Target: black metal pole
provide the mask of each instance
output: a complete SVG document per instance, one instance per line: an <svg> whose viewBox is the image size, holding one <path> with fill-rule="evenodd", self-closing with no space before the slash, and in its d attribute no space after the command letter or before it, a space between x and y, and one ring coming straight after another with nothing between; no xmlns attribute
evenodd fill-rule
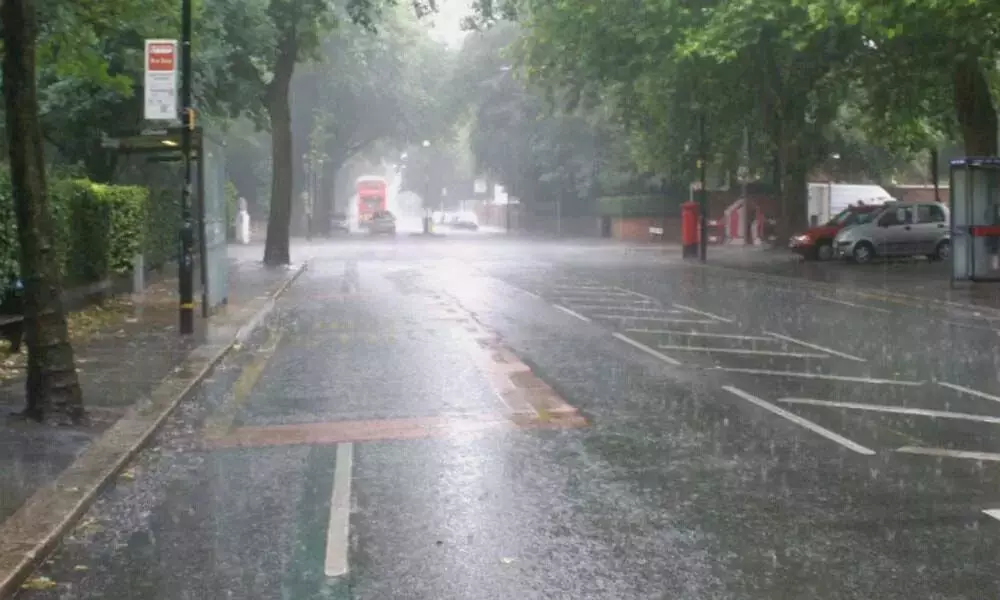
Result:
<svg viewBox="0 0 1000 600"><path fill-rule="evenodd" d="M935 201L941 203L939 187L939 154L937 149L932 149L930 159L930 168L934 190Z"/></svg>
<svg viewBox="0 0 1000 600"><path fill-rule="evenodd" d="M752 245L752 231L751 208L748 195L749 163L749 136L747 127L744 125L743 134L743 161L744 172L741 181L741 195L743 199L743 212L744 216L743 231L745 245Z"/></svg>
<svg viewBox="0 0 1000 600"><path fill-rule="evenodd" d="M180 233L179 282L179 325L181 334L191 334L194 330L194 310L193 251L194 235L191 205L192 195L192 140L195 118L192 102L192 0L182 0L182 70L181 103L183 111L182 146L185 177L181 203L182 221Z"/></svg>
<svg viewBox="0 0 1000 600"><path fill-rule="evenodd" d="M308 158L307 169L307 183L306 214L306 237L307 241L311 241L312 218L312 212L315 206L315 195L316 191L315 174L315 158L311 153Z"/></svg>
<svg viewBox="0 0 1000 600"><path fill-rule="evenodd" d="M705 262L707 258L707 253L708 193L706 187L706 127L704 114L702 111L699 115L700 147L699 154L700 154L699 163L700 195L699 201L701 217L700 226L700 258L701 262Z"/></svg>

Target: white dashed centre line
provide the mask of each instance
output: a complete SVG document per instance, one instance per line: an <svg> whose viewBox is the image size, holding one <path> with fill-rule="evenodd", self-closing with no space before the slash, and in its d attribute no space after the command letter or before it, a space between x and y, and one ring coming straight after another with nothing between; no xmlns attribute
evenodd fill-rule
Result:
<svg viewBox="0 0 1000 600"><path fill-rule="evenodd" d="M336 460L326 543L324 570L326 577L337 577L345 575L348 571L349 524L350 510L351 486L353 455L353 444L349 442L336 445Z"/></svg>
<svg viewBox="0 0 1000 600"><path fill-rule="evenodd" d="M875 455L874 451L802 417L781 408L733 386L724 386L723 389L763 409L775 414L841 445L846 448L862 455Z"/></svg>

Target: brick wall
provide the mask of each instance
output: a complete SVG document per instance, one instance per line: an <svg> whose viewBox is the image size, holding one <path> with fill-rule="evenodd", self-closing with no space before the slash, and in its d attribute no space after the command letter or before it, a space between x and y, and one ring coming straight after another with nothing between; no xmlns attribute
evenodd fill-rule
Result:
<svg viewBox="0 0 1000 600"><path fill-rule="evenodd" d="M933 186L883 186L890 195L899 200L907 202L931 202L935 201L935 195ZM939 196L941 201L947 203L949 200L949 189L946 185L939 188Z"/></svg>
<svg viewBox="0 0 1000 600"><path fill-rule="evenodd" d="M615 217L612 221L612 238L626 241L651 241L649 230L650 227L662 227L664 223L663 217ZM664 240L670 242L678 242L680 238L680 217L669 217L667 221Z"/></svg>

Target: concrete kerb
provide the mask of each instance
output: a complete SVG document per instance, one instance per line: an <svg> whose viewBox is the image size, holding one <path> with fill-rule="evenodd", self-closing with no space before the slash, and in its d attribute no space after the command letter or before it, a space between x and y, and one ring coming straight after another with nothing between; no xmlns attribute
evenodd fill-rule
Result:
<svg viewBox="0 0 1000 600"><path fill-rule="evenodd" d="M249 305L245 310L254 313L227 342L200 346L191 352L176 373L163 380L149 395L131 408L50 484L37 490L20 509L0 525L0 600L12 597L23 583L91 506L102 489L118 475L157 432L183 400L204 380L232 349L246 340L274 310L276 301L307 268L305 261L266 299Z"/></svg>

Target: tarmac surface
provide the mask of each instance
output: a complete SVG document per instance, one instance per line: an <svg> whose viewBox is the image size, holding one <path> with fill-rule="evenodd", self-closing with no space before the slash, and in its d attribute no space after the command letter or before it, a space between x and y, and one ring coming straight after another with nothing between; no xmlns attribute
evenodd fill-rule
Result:
<svg viewBox="0 0 1000 600"><path fill-rule="evenodd" d="M343 238L299 243L292 252L312 256L308 269L281 298L268 328L224 362L92 509L37 574L53 584L21 592L17 598L280 599L774 599L779 598L980 599L1000 597L1000 355L1000 311L984 295L953 296L937 265L918 263L857 268L836 264L799 266L783 258L738 258L729 248L703 267L669 251L604 243L513 239L483 233L434 237Z"/></svg>

